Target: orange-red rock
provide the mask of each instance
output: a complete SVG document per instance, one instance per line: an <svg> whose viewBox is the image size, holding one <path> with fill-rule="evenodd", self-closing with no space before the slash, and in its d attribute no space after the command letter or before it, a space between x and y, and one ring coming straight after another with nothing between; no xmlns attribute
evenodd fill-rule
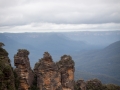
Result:
<svg viewBox="0 0 120 90"><path fill-rule="evenodd" d="M33 79L34 75L34 74L30 66L29 58L28 57L29 53L30 52L24 49L19 49L17 53L14 57L14 63L16 67L15 70L17 74L20 78L20 81L19 90L28 90L32 84Z"/></svg>

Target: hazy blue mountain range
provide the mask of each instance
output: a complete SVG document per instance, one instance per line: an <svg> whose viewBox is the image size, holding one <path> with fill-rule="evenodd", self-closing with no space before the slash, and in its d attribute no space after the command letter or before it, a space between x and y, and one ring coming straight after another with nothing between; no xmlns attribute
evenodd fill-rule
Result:
<svg viewBox="0 0 120 90"><path fill-rule="evenodd" d="M54 59L56 61L60 59L60 55L61 56L65 54L69 54L86 49L90 49L93 48L86 43L82 41L77 41L71 40L62 34L56 33L19 33L15 34L7 33L3 33L5 34L0 34L0 41L4 43L6 45L5 47L8 51L9 53L10 51L10 57L13 62L13 57L15 53L16 53L19 48L24 48L29 50L30 52L30 56L32 68L34 66L35 62L37 62L39 58L41 58L44 52L46 51L50 52Z"/></svg>
<svg viewBox="0 0 120 90"><path fill-rule="evenodd" d="M84 30L83 32L79 32L65 33L66 36L73 40L82 41L86 42L90 44L95 45L106 46L116 41L120 40L120 31L95 31L97 32L93 31L88 31L90 32L86 31L86 33Z"/></svg>
<svg viewBox="0 0 120 90"><path fill-rule="evenodd" d="M4 47L9 53L10 58L13 65L14 59L13 60L14 54L16 54L18 49L28 49L30 52L30 56L29 54L30 62L33 69L34 65L38 60L38 59L42 58L43 52L48 51L51 55L52 56L54 61L58 61L62 55L67 54L71 55L74 61L75 61L76 72L75 78L82 78L86 80L89 79L94 78L98 78L104 83L112 83L119 84L120 86L120 69L119 71L120 65L120 32L118 31L114 31L108 32L110 31L96 32L89 32L85 31L87 32L74 32L54 33L0 33L0 42L3 42L5 45L5 47Z"/></svg>
<svg viewBox="0 0 120 90"><path fill-rule="evenodd" d="M118 41L116 42L111 44L105 48L100 50L92 51L91 52L89 51L84 53L76 54L77 55L73 57L76 57L75 62L77 63L76 66L77 71L76 73L76 77L81 76L82 76L82 78L86 79L90 78L89 79L96 77L100 79L102 79L100 80L104 82L102 83L115 83L120 85L120 69L119 71L120 65L120 41ZM78 64L79 62L79 66ZM82 71L84 72L81 72Z"/></svg>

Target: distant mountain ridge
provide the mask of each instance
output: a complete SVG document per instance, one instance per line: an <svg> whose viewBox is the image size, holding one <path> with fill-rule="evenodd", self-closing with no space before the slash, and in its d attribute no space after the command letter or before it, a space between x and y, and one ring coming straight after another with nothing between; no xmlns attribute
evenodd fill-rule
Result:
<svg viewBox="0 0 120 90"><path fill-rule="evenodd" d="M101 81L103 77L104 78L109 78L108 82L104 82L107 83L109 83L109 81L114 82L117 84L119 84L120 78L119 67L120 69L120 41L116 41L119 40L120 40L119 32L110 32L111 34L106 36L103 35L107 35L103 33L107 33L109 34L109 32L76 32L74 35L70 35L73 33L16 33L17 34L11 33L0 33L0 42L2 42L7 46L3 47L8 51L10 59L11 59L13 65L13 58L18 49L26 49L30 51L30 55L29 56L32 68L33 68L34 64L38 61L38 59L42 57L42 53L46 51L50 52L54 61L58 61L63 54L67 54L71 55L76 64L75 63L76 70L77 72L76 72L80 77L75 76L78 78L85 78L87 72L87 77L95 76L97 78L98 76ZM108 44L111 42L113 43L105 47L106 43L104 46L101 46L101 44L103 45L106 39ZM95 39L95 43L98 42L99 42L97 47L97 45L92 45L88 43L89 42L92 41L92 43L93 43ZM74 40L70 38L75 38L76 35L79 35L76 37L80 40ZM97 35L93 35L97 33L101 35L95 36ZM98 37L100 39L97 41L96 41ZM103 39L105 37L106 38L105 40ZM88 42L85 40L89 39L88 40ZM81 77L80 75L84 74ZM114 37L114 39L110 39ZM112 42L113 40L115 43ZM89 34L84 34L87 33Z"/></svg>
<svg viewBox="0 0 120 90"><path fill-rule="evenodd" d="M116 79L117 81L115 82L119 82L119 83L116 84L119 84L120 83L120 71L119 72L120 64L120 41L118 41L116 42L111 44L105 48L104 49L93 52L92 53L90 52L83 54L82 54L77 57L80 57L80 59L77 59L76 62L80 64L77 66L77 70L87 72L89 72L94 75L94 74L97 75L95 74L101 75L103 74L107 76L107 75ZM79 63L82 62L84 63Z"/></svg>
<svg viewBox="0 0 120 90"><path fill-rule="evenodd" d="M30 53L31 62L32 60L36 60L37 61L41 56L42 58L42 52L46 51L49 51L52 55L53 57L54 55L55 59L59 60L59 57L56 57L62 55L66 53L68 54L76 52L78 50L82 50L86 49L91 48L88 44L82 41L77 41L71 40L64 35L57 33L58 34L54 33L18 33L16 34L12 33L14 34L8 33L2 33L4 34L0 34L0 41L10 46L5 46L5 48L9 51L7 52L11 52L10 55L11 61L13 58L14 53L16 53L17 49L22 48L24 48L30 50L31 54ZM34 63L32 66L33 67ZM39 52L40 50L41 52Z"/></svg>

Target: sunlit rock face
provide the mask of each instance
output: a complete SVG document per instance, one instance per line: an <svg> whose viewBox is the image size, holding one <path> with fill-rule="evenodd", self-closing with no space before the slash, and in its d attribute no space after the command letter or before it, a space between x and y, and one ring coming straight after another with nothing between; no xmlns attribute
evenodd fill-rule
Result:
<svg viewBox="0 0 120 90"><path fill-rule="evenodd" d="M37 85L39 89L40 90L62 90L61 81L61 75L59 71L58 72L58 67L57 66L53 61L51 55L47 52L45 52L42 59L38 60L40 61L36 63L34 69L34 71L37 76Z"/></svg>
<svg viewBox="0 0 120 90"><path fill-rule="evenodd" d="M19 90L28 90L32 84L33 79L34 75L32 70L30 66L29 58L28 57L29 53L30 52L24 49L19 49L17 53L14 57L14 61L15 67L16 65L15 71L19 77L20 79L20 81Z"/></svg>
<svg viewBox="0 0 120 90"><path fill-rule="evenodd" d="M62 87L63 89L61 90L74 90L74 73L75 69L74 66L74 62L71 57L72 56L66 55L64 55L60 58L62 59L58 62L57 63L58 69L59 67L59 71L61 74L61 81Z"/></svg>

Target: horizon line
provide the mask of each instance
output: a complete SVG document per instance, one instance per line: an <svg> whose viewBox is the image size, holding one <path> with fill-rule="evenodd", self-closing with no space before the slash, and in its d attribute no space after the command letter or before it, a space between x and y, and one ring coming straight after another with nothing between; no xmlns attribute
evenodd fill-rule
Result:
<svg viewBox="0 0 120 90"><path fill-rule="evenodd" d="M115 30L104 30L106 29L102 30L101 29L99 30L74 30L60 31L0 31L0 33L57 33L70 32L98 32L111 31L109 32L113 31L112 32L116 31L120 31L119 29L117 30L113 29Z"/></svg>

